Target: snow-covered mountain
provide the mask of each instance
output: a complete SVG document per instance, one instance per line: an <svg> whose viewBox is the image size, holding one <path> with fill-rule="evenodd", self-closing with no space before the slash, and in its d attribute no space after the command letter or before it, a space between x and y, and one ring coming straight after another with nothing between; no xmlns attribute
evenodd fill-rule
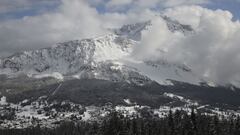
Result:
<svg viewBox="0 0 240 135"><path fill-rule="evenodd" d="M1 64L1 69L8 69L13 72L20 72L37 73L50 72L57 71L65 75L75 73L79 71L84 66L96 66L96 63L103 61L116 59L120 58L124 56L129 52L129 48L130 44L132 44L130 40L125 39L121 39L114 35L109 35L93 39L85 39L80 41L76 40L58 44L50 48L46 48L32 51L28 51L14 55L4 59L2 59Z"/></svg>
<svg viewBox="0 0 240 135"><path fill-rule="evenodd" d="M197 84L202 81L193 74L190 68L183 65L176 64L161 60L155 61L136 61L131 58L131 52L133 51L133 47L138 45L141 40L141 35L142 31L147 30L152 25L151 21L147 21L139 23L126 25L118 29L112 29L110 34L100 37L95 38L71 41L57 44L49 48L22 52L0 60L0 74L7 74L10 76L15 76L19 74L26 74L29 76L38 78L50 76L60 79L64 79L66 77L71 77L80 79L83 78L92 78L116 81L139 82L153 80L163 84L170 84L168 80L177 80ZM179 31L186 35L194 32L194 30L189 25L183 25L176 21L174 21L164 15L163 20L165 20L168 27L171 32Z"/></svg>
<svg viewBox="0 0 240 135"><path fill-rule="evenodd" d="M26 74L29 76L38 78L51 76L60 79L64 79L64 77L69 77L81 79L82 78L92 78L109 80L116 81L125 81L134 82L144 80L147 82L149 79L137 72L137 70L122 64L116 61L128 55L131 51L131 46L135 44L135 42L126 38L122 38L112 34L109 35L92 39L85 39L80 41L76 40L58 44L50 48L46 48L38 50L24 52L1 60L1 73L4 74L6 73L11 76L18 74Z"/></svg>

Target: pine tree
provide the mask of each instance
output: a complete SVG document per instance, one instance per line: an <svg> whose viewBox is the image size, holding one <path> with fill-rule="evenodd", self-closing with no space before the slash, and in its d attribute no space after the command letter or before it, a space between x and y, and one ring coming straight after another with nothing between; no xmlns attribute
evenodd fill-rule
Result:
<svg viewBox="0 0 240 135"><path fill-rule="evenodd" d="M169 111L168 120L168 127L170 135L175 135L174 121L173 117L172 110Z"/></svg>
<svg viewBox="0 0 240 135"><path fill-rule="evenodd" d="M197 135L197 128L196 115L194 111L194 108L192 108L191 115L191 127L192 125L191 129L192 131L190 132L194 133L191 135Z"/></svg>
<svg viewBox="0 0 240 135"><path fill-rule="evenodd" d="M236 135L240 135L240 116L238 116L236 120L235 129L234 134Z"/></svg>

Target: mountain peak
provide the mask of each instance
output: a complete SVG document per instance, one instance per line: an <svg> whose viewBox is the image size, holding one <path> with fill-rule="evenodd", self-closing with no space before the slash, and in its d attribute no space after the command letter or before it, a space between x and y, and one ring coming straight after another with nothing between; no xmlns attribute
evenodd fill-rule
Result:
<svg viewBox="0 0 240 135"><path fill-rule="evenodd" d="M140 41L142 36L141 33L142 31L147 29L147 26L151 26L151 24L152 26L151 21L144 21L146 22L142 22L133 24L124 25L119 29L115 29L113 30L116 35L122 36L136 41Z"/></svg>
<svg viewBox="0 0 240 135"><path fill-rule="evenodd" d="M142 36L142 31L147 30L148 30L148 27L152 26L152 21L150 20L146 21L132 24L123 25L121 28L115 29L112 30L114 34L115 34L119 36L123 37L137 41L140 41ZM177 21L178 20L173 20L173 19L167 16L159 16L166 22L168 29L172 32L180 32L184 34L185 35L193 34L194 33L194 29L189 25L182 24Z"/></svg>
<svg viewBox="0 0 240 135"><path fill-rule="evenodd" d="M193 30L192 26L179 23L177 20L173 20L173 19L167 16L161 16L166 22L167 25L169 30L172 32L177 32L175 31L181 32L186 35L188 35L194 33L194 28Z"/></svg>
<svg viewBox="0 0 240 135"><path fill-rule="evenodd" d="M83 78L95 78L109 80L113 80L133 82L137 82L140 80L145 80L145 81L153 79L162 84L168 79L187 80L188 76L192 77L191 72L188 72L177 65L169 63L170 67L166 67L164 64L153 61L150 63L157 63L157 68L145 62L135 63L136 62L131 63L131 52L133 51L134 47L138 45L141 39L141 32L148 29L152 24L151 21L140 22L140 23L124 25L119 29L113 29L113 33L100 37L87 39L67 41L68 42L59 43L49 48L45 48L36 50L22 52L0 60L0 74L4 74L13 75L23 73L29 76L42 77L51 76L53 77L57 75L60 76L69 76L80 79ZM185 33L192 31L190 28L166 17L164 17L171 32L179 31ZM194 84L198 83L199 78L195 80ZM156 75L160 76L160 80L157 76Z"/></svg>

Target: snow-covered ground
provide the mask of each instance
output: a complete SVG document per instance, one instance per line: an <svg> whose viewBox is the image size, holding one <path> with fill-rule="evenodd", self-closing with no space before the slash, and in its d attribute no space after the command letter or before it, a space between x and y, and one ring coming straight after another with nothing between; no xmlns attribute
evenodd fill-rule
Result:
<svg viewBox="0 0 240 135"><path fill-rule="evenodd" d="M60 102L60 103L55 101L51 103L49 103L44 99L48 98L45 96L41 97L37 100L31 103L27 98L18 104L8 103L6 101L6 97L2 97L0 103L0 108L1 116L9 115L14 111L14 119L1 121L0 127L5 128L23 128L40 125L41 127L45 127L50 128L57 126L56 122L58 125L60 121L84 121L88 122L95 121L100 121L110 114L111 112L116 111L120 113L126 117L137 117L135 116L141 117L142 113L142 110L146 110L150 113L155 116L162 117L166 117L171 109L174 112L178 110L184 111L190 114L192 110L191 107L194 106L198 109L203 109L203 108L207 110L207 115L216 115L223 116L227 117L233 114L240 115L240 113L232 110L221 110L217 108L213 109L204 108L208 105L203 105L201 106L192 101L180 96L175 95L170 93L163 94L171 98L176 98L186 103L184 106L170 107L165 105L158 108L151 108L147 106L142 106L137 104L133 105L130 99L123 99L127 105L120 105L114 106L107 104L104 106L99 107L95 106L84 106L70 102L66 101Z"/></svg>
<svg viewBox="0 0 240 135"><path fill-rule="evenodd" d="M171 81L168 80L173 80L190 83L191 84L199 85L199 83L203 80L199 78L191 72L188 72L183 70L179 68L175 65L168 65L160 64L156 63L156 66L150 65L143 61L139 61L132 59L124 59L123 62L124 63L129 66L136 68L140 73L159 83L159 84L166 85L172 85Z"/></svg>

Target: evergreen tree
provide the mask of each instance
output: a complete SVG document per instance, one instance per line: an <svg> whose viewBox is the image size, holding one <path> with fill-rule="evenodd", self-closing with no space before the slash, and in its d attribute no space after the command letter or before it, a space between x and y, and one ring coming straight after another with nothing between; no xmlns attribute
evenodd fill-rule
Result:
<svg viewBox="0 0 240 135"><path fill-rule="evenodd" d="M193 109L191 115L189 115L185 112L181 111L176 111L174 114L171 110L168 116L163 118L149 117L146 118L142 117L138 117L133 119L130 117L124 117L119 114L115 112L110 114L107 118L102 121L94 122L64 122L59 126L53 129L43 128L39 125L35 127L31 127L24 129L4 129L0 128L0 135L240 135L240 117L235 118L235 116L224 118L226 117L213 116L209 116L195 113Z"/></svg>
<svg viewBox="0 0 240 135"><path fill-rule="evenodd" d="M168 127L170 135L175 135L174 121L173 117L172 110L169 111L168 120Z"/></svg>

